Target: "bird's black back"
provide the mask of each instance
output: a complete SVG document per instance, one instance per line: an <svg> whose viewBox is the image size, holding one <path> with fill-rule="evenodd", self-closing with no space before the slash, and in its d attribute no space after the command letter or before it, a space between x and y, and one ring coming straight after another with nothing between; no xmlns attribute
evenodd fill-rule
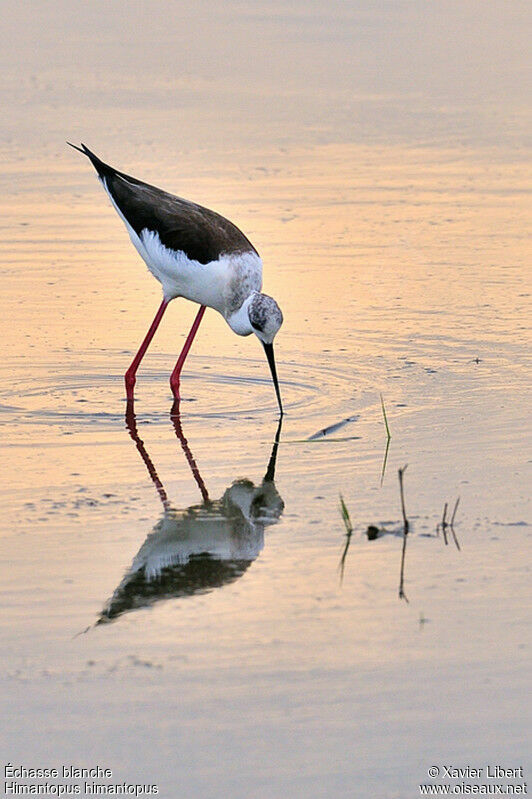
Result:
<svg viewBox="0 0 532 799"><path fill-rule="evenodd" d="M139 237L144 230L156 232L164 246L172 250L184 252L189 259L205 264L218 259L222 254L257 252L245 235L231 222L216 212L176 196L119 171L103 162L83 144L81 148L71 145L89 158L117 207Z"/></svg>

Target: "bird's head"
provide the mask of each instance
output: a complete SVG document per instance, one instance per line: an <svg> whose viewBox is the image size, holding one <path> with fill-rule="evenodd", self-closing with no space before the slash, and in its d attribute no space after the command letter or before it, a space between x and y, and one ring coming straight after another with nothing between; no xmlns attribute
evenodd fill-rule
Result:
<svg viewBox="0 0 532 799"><path fill-rule="evenodd" d="M275 336L279 330L283 322L283 315L276 301L271 296L256 292L252 297L247 309L249 321L253 331L264 345L272 345Z"/></svg>
<svg viewBox="0 0 532 799"><path fill-rule="evenodd" d="M283 315L276 301L269 296L258 292L254 292L246 298L239 309L226 319L232 330L239 335L246 336L254 332L263 345L270 368L282 417L283 411L276 370L273 347L273 340L283 322Z"/></svg>
<svg viewBox="0 0 532 799"><path fill-rule="evenodd" d="M283 315L276 301L270 296L258 292L253 295L248 307L248 316L252 329L263 345L270 368L281 415L283 415L283 410L274 357L273 341L283 322Z"/></svg>

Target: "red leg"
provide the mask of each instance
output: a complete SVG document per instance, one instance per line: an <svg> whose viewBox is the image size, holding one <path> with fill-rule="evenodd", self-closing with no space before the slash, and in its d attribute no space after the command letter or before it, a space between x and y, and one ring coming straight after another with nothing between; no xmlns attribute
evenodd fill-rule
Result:
<svg viewBox="0 0 532 799"><path fill-rule="evenodd" d="M176 403L180 400L179 394L180 374L184 363L204 314L206 307L202 305L199 309L191 329L188 335L181 353L178 359L170 379L170 384Z"/></svg>
<svg viewBox="0 0 532 799"><path fill-rule="evenodd" d="M163 300L149 329L147 334L130 366L124 376L126 388L127 402L132 404L134 396L134 388L136 380L136 373L139 365L157 329L167 307L169 300Z"/></svg>

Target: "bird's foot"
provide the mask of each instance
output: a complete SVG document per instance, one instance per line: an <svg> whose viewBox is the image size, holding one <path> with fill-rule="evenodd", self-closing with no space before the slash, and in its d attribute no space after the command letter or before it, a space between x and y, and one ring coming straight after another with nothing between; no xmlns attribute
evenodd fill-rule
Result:
<svg viewBox="0 0 532 799"><path fill-rule="evenodd" d="M134 400L134 389L136 381L135 373L131 373L128 369L124 376L124 380L126 389L126 395L128 403L133 402Z"/></svg>
<svg viewBox="0 0 532 799"><path fill-rule="evenodd" d="M172 418L175 417L180 417L180 398L178 397L174 397L174 400L171 408L170 415Z"/></svg>
<svg viewBox="0 0 532 799"><path fill-rule="evenodd" d="M180 384L179 380L172 377L170 380L170 385L174 399L171 411L171 416L179 416L180 412L180 399L181 401L180 392Z"/></svg>

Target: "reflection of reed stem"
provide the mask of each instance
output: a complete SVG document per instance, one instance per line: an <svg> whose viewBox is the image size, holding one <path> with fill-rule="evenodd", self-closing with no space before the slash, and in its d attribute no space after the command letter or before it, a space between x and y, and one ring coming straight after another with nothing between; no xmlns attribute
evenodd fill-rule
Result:
<svg viewBox="0 0 532 799"><path fill-rule="evenodd" d="M353 531L349 513L342 495L340 493L340 506L346 532L346 543L341 558L339 566L340 574L340 583L342 583L343 579L346 559Z"/></svg>
<svg viewBox="0 0 532 799"><path fill-rule="evenodd" d="M409 522L406 514L404 496L403 476L407 466L406 464L404 467L399 469L398 473L400 489L400 494L402 511L404 527L403 532L403 542L400 571L399 594L399 598L405 600L408 604L408 599L404 591L404 573L407 536L409 532Z"/></svg>

